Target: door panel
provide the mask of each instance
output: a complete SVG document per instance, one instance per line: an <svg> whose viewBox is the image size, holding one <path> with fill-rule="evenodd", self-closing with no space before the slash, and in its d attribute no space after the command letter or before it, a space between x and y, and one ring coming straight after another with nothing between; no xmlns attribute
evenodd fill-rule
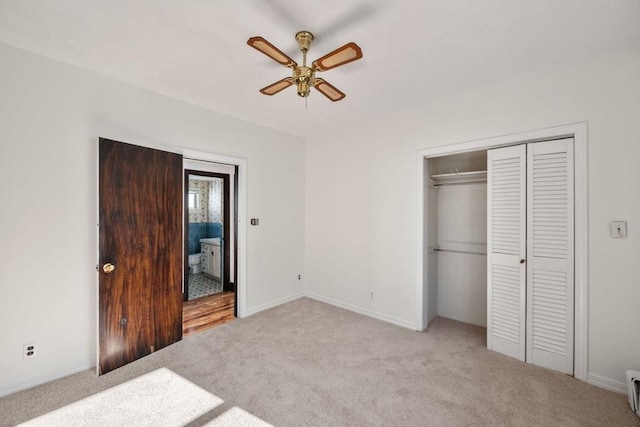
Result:
<svg viewBox="0 0 640 427"><path fill-rule="evenodd" d="M487 275L487 348L519 359L525 361L525 340L526 270L524 261L526 250L526 200L525 195L526 163L526 145L488 150L487 221L488 238L487 252L488 256Z"/></svg>
<svg viewBox="0 0 640 427"><path fill-rule="evenodd" d="M182 159L180 155L100 138L99 144L99 262L98 323L99 329L98 374L102 374L135 360L181 339L182 331ZM108 263L115 265L113 271L107 274L102 267Z"/></svg>
<svg viewBox="0 0 640 427"><path fill-rule="evenodd" d="M573 342L574 298L573 259L574 255L573 168L573 138L529 144L527 150L527 196L528 200L527 291L528 295L527 316L527 362L573 375Z"/></svg>

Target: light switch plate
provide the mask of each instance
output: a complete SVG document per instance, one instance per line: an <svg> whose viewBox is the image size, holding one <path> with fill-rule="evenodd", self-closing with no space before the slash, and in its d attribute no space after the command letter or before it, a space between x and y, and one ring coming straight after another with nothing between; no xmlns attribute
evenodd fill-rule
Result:
<svg viewBox="0 0 640 427"><path fill-rule="evenodd" d="M611 221L610 225L610 229L611 237L614 238L626 238L627 236L627 225L626 221Z"/></svg>

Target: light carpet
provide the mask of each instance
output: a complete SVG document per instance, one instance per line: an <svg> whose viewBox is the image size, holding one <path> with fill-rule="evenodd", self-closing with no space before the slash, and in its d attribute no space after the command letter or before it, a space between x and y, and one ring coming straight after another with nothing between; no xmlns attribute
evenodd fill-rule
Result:
<svg viewBox="0 0 640 427"><path fill-rule="evenodd" d="M123 426L182 426L201 416L223 403L223 400L177 375L164 367L157 370L43 415L20 425L22 427L44 427Z"/></svg>
<svg viewBox="0 0 640 427"><path fill-rule="evenodd" d="M425 426L640 426L640 420L631 412L625 396L595 387L566 375L524 363L488 350L485 343L486 329L438 318L427 333L419 333L306 298L303 298L186 338L178 343L101 377L86 371L0 399L0 425L16 425L162 367L166 368L222 399L224 403L187 424L191 426L204 426L235 406L275 426Z"/></svg>
<svg viewBox="0 0 640 427"><path fill-rule="evenodd" d="M273 427L272 425L249 413L237 407L233 407L209 423L205 424L205 427Z"/></svg>

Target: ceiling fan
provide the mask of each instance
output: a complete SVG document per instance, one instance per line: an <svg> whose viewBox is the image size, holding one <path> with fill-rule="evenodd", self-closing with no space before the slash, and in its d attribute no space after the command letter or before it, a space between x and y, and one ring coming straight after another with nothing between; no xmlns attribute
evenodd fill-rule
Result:
<svg viewBox="0 0 640 427"><path fill-rule="evenodd" d="M247 44L263 53L279 63L293 70L293 75L276 82L261 89L260 92L266 95L273 95L296 83L298 95L305 98L309 96L311 86L315 88L332 101L341 101L346 95L323 79L315 76L316 72L323 72L362 58L362 52L359 46L352 41L312 62L311 67L307 66L306 59L307 53L314 38L313 34L308 31L299 31L295 37L303 56L303 62L301 66L288 56L262 37L252 37L248 39Z"/></svg>

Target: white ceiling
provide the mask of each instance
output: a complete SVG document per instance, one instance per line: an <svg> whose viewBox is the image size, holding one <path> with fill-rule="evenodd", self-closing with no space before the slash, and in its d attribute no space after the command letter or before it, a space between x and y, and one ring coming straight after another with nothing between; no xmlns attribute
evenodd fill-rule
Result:
<svg viewBox="0 0 640 427"><path fill-rule="evenodd" d="M466 0L450 1L418 0L398 1L330 1L308 0L285 1L161 0L0 0L0 41L242 119L298 136L329 135L337 128L366 120L376 120L391 111L420 107L452 93L459 92L606 49L612 46L640 40L640 0L590 1L583 0L495 1ZM309 53L310 61L352 40L363 49L363 59L319 75L346 93L347 98L334 104L315 90L308 99L308 108L292 87L269 98L257 90L289 75L290 71L245 44L250 36L262 35L298 62L302 60L293 35L304 28L316 36Z"/></svg>

